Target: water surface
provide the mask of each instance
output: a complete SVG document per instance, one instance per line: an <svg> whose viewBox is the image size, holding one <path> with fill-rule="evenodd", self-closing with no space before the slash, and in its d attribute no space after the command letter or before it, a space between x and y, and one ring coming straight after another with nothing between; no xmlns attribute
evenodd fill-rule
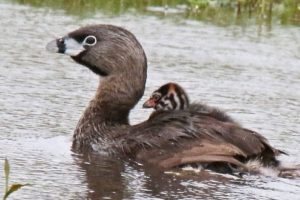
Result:
<svg viewBox="0 0 300 200"><path fill-rule="evenodd" d="M134 163L130 163L106 157L86 157L72 153L70 149L73 130L86 105L93 95L98 83L98 78L86 68L74 63L70 58L62 55L51 54L45 51L46 42L86 24L107 23L122 26L133 32L142 44L148 57L149 65L147 85L144 97L130 115L131 123L137 123L147 119L151 111L142 109L141 104L155 88L169 81L179 82L186 89L192 101L201 101L223 108L246 127L258 131L268 138L271 144L287 152L291 155L279 158L286 162L300 162L299 148L300 138L300 47L300 31L298 26L275 26L271 29L262 29L258 36L256 25L223 27L191 20L176 21L157 17L128 14L113 16L99 12L85 19L66 14L63 10L54 10L50 8L37 8L15 4L0 3L0 28L1 32L0 43L0 111L1 115L0 128L0 160L9 159L12 168L11 181L32 184L11 195L11 199L171 199L300 199L300 179L285 179L269 176L247 176L242 179L209 179L192 174L183 175L169 174L162 174ZM1 172L0 181L0 188L3 188L4 179Z"/></svg>

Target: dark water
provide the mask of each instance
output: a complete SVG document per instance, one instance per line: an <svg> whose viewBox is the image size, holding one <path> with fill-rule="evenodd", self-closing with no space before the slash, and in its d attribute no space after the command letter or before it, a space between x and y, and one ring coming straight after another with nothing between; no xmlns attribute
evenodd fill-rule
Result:
<svg viewBox="0 0 300 200"><path fill-rule="evenodd" d="M290 156L280 157L285 162L300 163L299 147L300 139L300 31L298 26L273 26L272 30L263 27L257 35L258 27L254 25L221 27L205 23L189 20L176 21L152 16L144 16L132 14L123 14L119 17L100 13L84 19L68 15L62 10L53 10L49 8L36 8L14 4L0 3L0 111L1 115L0 128L0 160L9 159L12 168L11 181L32 184L11 195L11 199L171 199L300 199L300 179L284 179L271 176L247 176L242 179L230 178L215 178L209 179L204 175L167 173L163 174L136 164L102 156L88 157L73 154L70 150L72 133L81 114L97 87L98 79L94 74L65 56L50 54L44 50L47 42L85 24L106 23L124 26L134 33L143 45L149 60L147 87L143 100L147 98L152 91L165 82L176 81L185 87L192 100L205 102L225 109L245 126L260 132L275 146L288 152ZM148 118L151 111L142 109L139 103L131 114L131 123L137 123ZM0 189L4 188L4 173L0 173ZM1 164L0 171L4 171Z"/></svg>

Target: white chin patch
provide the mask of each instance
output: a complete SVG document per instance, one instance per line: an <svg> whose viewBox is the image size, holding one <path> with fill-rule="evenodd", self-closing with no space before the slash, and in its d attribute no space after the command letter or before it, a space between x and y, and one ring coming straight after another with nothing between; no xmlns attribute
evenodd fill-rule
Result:
<svg viewBox="0 0 300 200"><path fill-rule="evenodd" d="M64 40L65 46L66 48L64 53L71 56L76 56L85 50L85 49L82 44L78 43L77 41L72 38L67 38L69 37L65 38L65 42Z"/></svg>

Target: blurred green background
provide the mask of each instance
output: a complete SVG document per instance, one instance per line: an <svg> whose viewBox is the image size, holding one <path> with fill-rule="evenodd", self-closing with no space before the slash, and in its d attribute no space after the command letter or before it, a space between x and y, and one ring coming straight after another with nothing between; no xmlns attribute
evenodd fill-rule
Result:
<svg viewBox="0 0 300 200"><path fill-rule="evenodd" d="M39 7L46 7L56 9L61 9L65 10L66 14L80 16L78 17L85 18L93 15L99 11L113 15L119 15L130 12L134 14L153 15L165 18L169 18L177 20L186 19L200 20L222 26L235 25L262 24L270 25L272 24L293 25L300 26L300 0L11 0L11 2Z"/></svg>

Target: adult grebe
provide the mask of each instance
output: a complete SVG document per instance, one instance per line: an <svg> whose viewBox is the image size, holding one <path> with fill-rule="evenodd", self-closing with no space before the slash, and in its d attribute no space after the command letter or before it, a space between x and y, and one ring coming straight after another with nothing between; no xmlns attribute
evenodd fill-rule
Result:
<svg viewBox="0 0 300 200"><path fill-rule="evenodd" d="M78 152L99 151L130 157L141 162L153 165L163 170L191 163L217 164L226 166L229 164L237 169L244 169L247 161L254 159L259 160L263 166L277 167L280 163L275 157L283 152L272 147L262 135L233 123L224 122L203 114L202 107L196 104L191 104L188 109L176 110L169 112L164 112L140 124L132 126L128 121L129 112L141 98L144 92L147 75L147 60L143 48L132 33L120 27L109 25L94 25L81 28L49 43L47 49L54 52L70 55L76 62L87 67L101 77L99 86L95 96L86 109L78 123L73 138L73 149Z"/></svg>

